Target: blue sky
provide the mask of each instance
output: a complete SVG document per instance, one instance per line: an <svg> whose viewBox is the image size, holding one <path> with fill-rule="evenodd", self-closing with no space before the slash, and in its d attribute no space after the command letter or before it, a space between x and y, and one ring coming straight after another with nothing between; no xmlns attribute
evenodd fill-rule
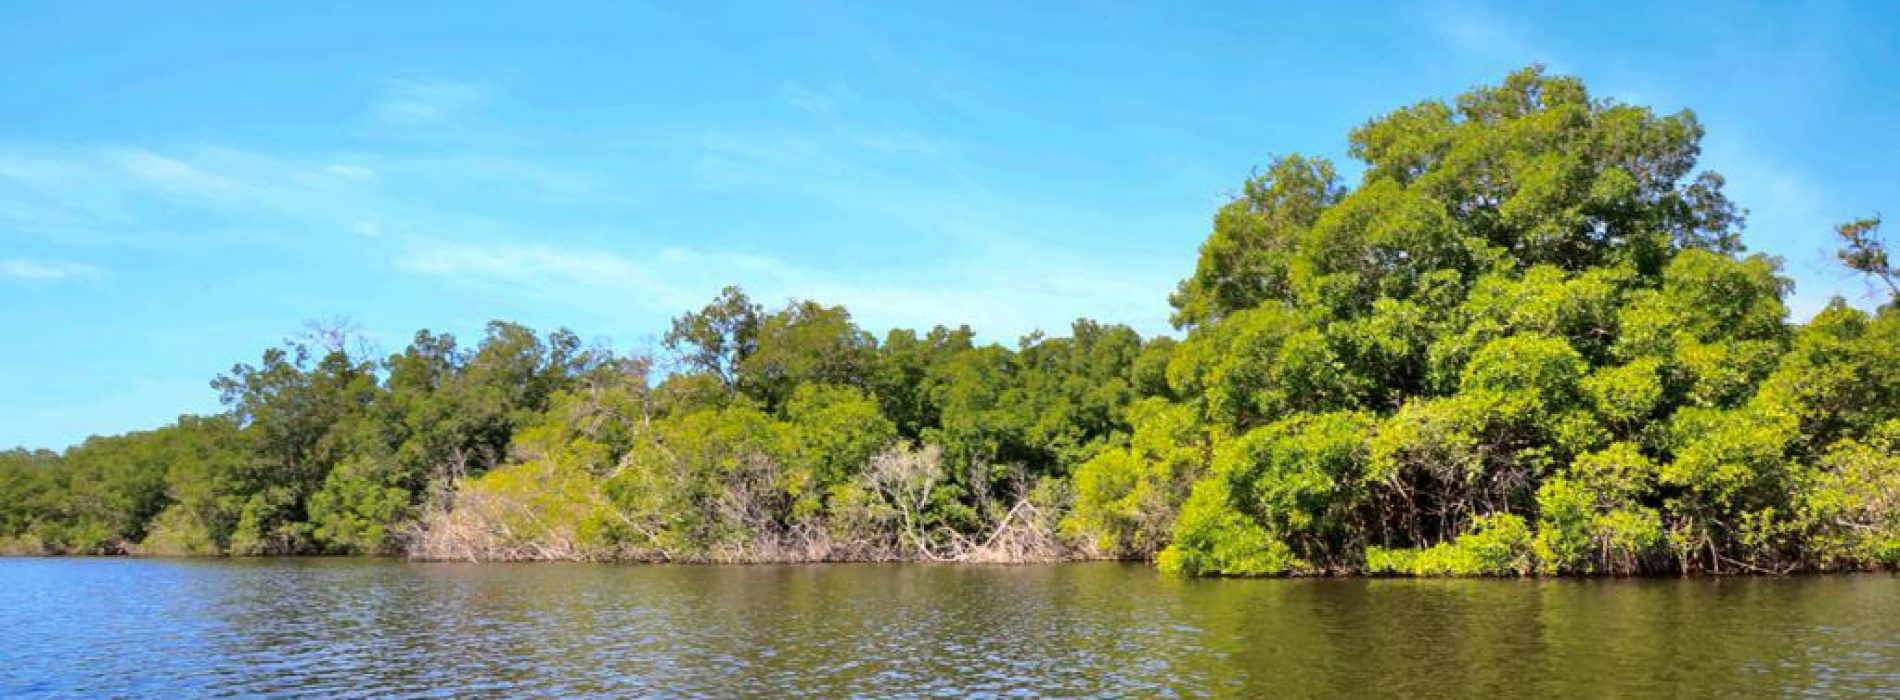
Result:
<svg viewBox="0 0 1900 700"><path fill-rule="evenodd" d="M1448 97L1535 60L1584 78L1597 93L1670 111L1692 107L1707 126L1703 164L1729 176L1731 196L1750 210L1749 247L1785 257L1801 318L1838 293L1866 305L1867 287L1832 268L1830 224L1900 204L1900 5L1609 3L1303 3L1280 9L1260 3L416 3L98 3L13 1L0 12L0 274L0 444L51 448L218 408L208 379L318 319L347 319L391 351L422 326L473 339L491 317L573 330L626 351L650 347L670 317L736 282L768 302L797 297L847 304L867 328L970 322L986 339L1005 341L1085 315L1165 332L1166 293L1190 268L1214 207L1272 153L1305 152L1344 160L1345 132L1374 115L1424 98Z"/></svg>

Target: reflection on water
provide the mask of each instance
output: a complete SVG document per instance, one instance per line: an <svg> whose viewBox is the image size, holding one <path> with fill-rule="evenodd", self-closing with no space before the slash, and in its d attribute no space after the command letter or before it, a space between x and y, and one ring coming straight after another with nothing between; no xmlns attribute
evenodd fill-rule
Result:
<svg viewBox="0 0 1900 700"><path fill-rule="evenodd" d="M0 694L191 696L213 695L420 696L520 695L775 696L794 689L813 695L1365 696L1893 695L1900 692L1900 576L1876 575L1763 579L1496 581L1324 580L1189 580L1118 564L993 567L843 565L738 567L416 564L374 560L183 560L0 559Z"/></svg>

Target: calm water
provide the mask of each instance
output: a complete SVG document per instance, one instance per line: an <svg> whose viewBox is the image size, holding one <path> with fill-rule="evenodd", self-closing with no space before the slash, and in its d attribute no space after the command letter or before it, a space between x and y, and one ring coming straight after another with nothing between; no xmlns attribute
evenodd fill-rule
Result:
<svg viewBox="0 0 1900 700"><path fill-rule="evenodd" d="M1872 575L1778 579L1590 581L1185 580L1131 565L1087 564L1028 567L873 566L701 567L416 564L363 560L192 561L0 559L0 695L147 696L456 696L487 695L782 696L988 695L1234 696L1573 696L1900 695L1900 576Z"/></svg>

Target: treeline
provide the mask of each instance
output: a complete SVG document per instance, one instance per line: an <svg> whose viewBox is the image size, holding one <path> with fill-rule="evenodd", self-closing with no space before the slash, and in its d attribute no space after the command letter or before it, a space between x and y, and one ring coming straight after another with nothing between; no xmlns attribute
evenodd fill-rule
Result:
<svg viewBox="0 0 1900 700"><path fill-rule="evenodd" d="M261 363L240 365L214 382L230 412L143 433L90 440L64 454L8 452L0 478L4 533L18 550L203 554L392 553L461 558L625 558L694 561L938 558L1047 559L1068 553L1055 528L1068 509L1065 475L1127 434L1128 409L1139 397L1164 390L1168 340L1144 341L1129 328L1077 321L1070 338L1025 338L1017 349L975 344L968 328L889 332L881 342L854 324L845 309L799 301L770 312L729 288L711 306L677 319L665 342L676 368L657 377L648 359L587 347L566 330L542 336L518 325L496 322L473 349L426 330L401 352L371 363L343 333L319 333L266 352Z"/></svg>
<svg viewBox="0 0 1900 700"><path fill-rule="evenodd" d="M0 452L0 542L19 552L244 554L401 553L424 558L698 561L900 560L1027 561L1085 557L1152 558L1171 571L1236 575L1355 573L1438 575L1843 570L1900 566L1900 284L1872 218L1840 226L1841 262L1896 296L1870 314L1837 300L1805 324L1789 324L1779 261L1742 250L1743 213L1723 195L1720 175L1695 169L1702 129L1694 118L1590 97L1581 82L1530 68L1449 101L1425 101L1372 120L1349 135L1365 174L1348 188L1324 159L1279 157L1218 211L1194 272L1171 296L1180 342L1083 319L1062 339L1031 335L1011 347L976 343L968 327L869 334L844 309L801 300L766 309L735 288L675 320L657 357L626 356L499 321L473 347L424 331L402 352L374 359L343 333L319 333L271 350L214 381L229 411L142 433L90 440L65 452Z"/></svg>

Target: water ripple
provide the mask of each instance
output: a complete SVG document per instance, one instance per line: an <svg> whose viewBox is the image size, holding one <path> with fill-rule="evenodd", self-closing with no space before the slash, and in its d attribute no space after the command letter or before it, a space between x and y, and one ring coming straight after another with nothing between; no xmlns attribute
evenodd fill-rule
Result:
<svg viewBox="0 0 1900 700"><path fill-rule="evenodd" d="M1131 697L1406 695L1425 697L1516 694L1563 696L1684 695L1894 695L1900 685L1900 577L1864 576L1722 580L1558 581L1215 581L1172 578L1135 566L959 567L883 566L700 567L416 564L377 560L160 560L0 559L0 695L64 697L888 697L1114 696Z"/></svg>

